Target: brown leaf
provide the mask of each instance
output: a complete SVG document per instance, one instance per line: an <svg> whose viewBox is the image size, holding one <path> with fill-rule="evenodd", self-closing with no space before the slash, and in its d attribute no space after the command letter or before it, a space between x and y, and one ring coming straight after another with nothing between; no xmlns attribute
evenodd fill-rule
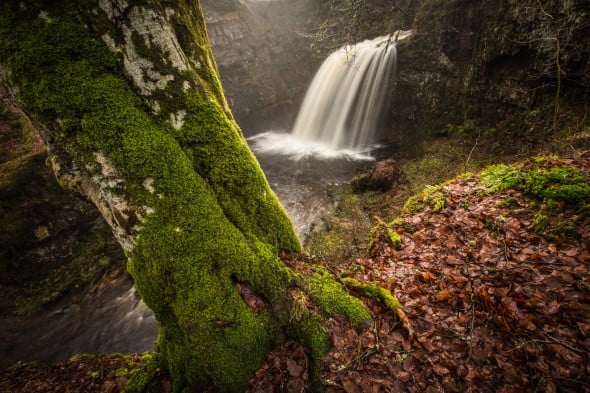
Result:
<svg viewBox="0 0 590 393"><path fill-rule="evenodd" d="M577 322L577 325L579 330L583 337L587 337L590 333L590 323L581 322Z"/></svg>
<svg viewBox="0 0 590 393"><path fill-rule="evenodd" d="M305 370L305 368L297 364L290 359L288 359L287 364L287 369L289 373L292 377L300 377L303 373Z"/></svg>
<svg viewBox="0 0 590 393"><path fill-rule="evenodd" d="M439 302L448 302L450 303L451 296L449 292L446 290L440 290L436 295L436 300Z"/></svg>
<svg viewBox="0 0 590 393"><path fill-rule="evenodd" d="M342 386L345 392L348 393L361 393L360 390L353 381L349 380L346 380L342 382Z"/></svg>
<svg viewBox="0 0 590 393"><path fill-rule="evenodd" d="M449 369L439 364L434 364L433 366L433 370L436 374L440 376L444 376L450 373Z"/></svg>

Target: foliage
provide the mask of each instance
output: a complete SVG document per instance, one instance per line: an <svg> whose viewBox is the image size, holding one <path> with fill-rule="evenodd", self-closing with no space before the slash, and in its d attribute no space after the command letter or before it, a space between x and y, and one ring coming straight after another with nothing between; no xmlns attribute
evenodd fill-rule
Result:
<svg viewBox="0 0 590 393"><path fill-rule="evenodd" d="M407 200L402 209L402 213L417 212L429 206L433 212L438 212L446 206L446 199L441 185L437 186L427 185L419 194L411 197Z"/></svg>
<svg viewBox="0 0 590 393"><path fill-rule="evenodd" d="M539 199L551 207L558 203L576 204L590 197L590 187L588 175L569 166L561 164L556 159L540 157L517 165L508 165L502 164L489 167L480 174L483 185L487 187L489 192L501 191L513 188L521 190Z"/></svg>
<svg viewBox="0 0 590 393"><path fill-rule="evenodd" d="M510 165L502 164L493 165L485 169L480 175L483 185L488 188L489 192L496 192L505 190L511 188L515 188L522 180L522 175L517 169Z"/></svg>

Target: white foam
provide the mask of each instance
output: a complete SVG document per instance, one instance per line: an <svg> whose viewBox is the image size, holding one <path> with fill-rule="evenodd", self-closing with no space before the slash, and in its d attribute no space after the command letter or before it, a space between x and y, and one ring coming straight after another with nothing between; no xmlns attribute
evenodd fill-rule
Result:
<svg viewBox="0 0 590 393"><path fill-rule="evenodd" d="M251 136L248 140L253 151L258 154L284 156L296 160L307 158L326 159L345 159L359 161L369 161L375 159L370 155L370 151L376 146L360 149L335 149L332 145L303 138L299 136L284 132L278 131L270 131Z"/></svg>

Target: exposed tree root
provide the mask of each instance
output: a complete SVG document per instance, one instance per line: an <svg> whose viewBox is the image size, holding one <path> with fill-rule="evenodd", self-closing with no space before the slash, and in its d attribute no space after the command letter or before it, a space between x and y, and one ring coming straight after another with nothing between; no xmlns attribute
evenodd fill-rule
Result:
<svg viewBox="0 0 590 393"><path fill-rule="evenodd" d="M414 336L414 332L410 321L398 299L388 290L376 284L363 283L353 278L347 277L342 277L341 282L347 287L361 293L366 296L381 302L398 316L402 322L402 324L408 335L408 340L413 343Z"/></svg>

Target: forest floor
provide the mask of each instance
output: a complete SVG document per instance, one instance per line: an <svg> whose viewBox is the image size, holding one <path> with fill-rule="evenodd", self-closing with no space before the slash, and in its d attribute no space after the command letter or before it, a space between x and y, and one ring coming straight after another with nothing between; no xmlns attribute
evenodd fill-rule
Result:
<svg viewBox="0 0 590 393"><path fill-rule="evenodd" d="M335 264L304 256L291 257L285 262L297 269L308 272L327 269L336 275L383 286L399 299L408 318L409 326L380 302L356 294L366 302L374 322L361 330L340 317L329 320L333 349L324 359L322 380L329 392L590 392L590 200L588 193L590 157L571 159L527 160L514 172L502 172L505 176L516 173L529 179L534 170L543 176L556 173L572 174L568 167L587 177L570 190L581 189L582 199L555 204L539 197L540 193L571 185L566 178L546 180L541 190L519 186L491 191L489 180L479 175L463 176L417 195L399 218L376 227L366 256ZM130 373L145 361L141 355L105 355L101 356L78 356L69 361L52 365L18 364L0 371L0 392L120 392ZM251 381L249 392L311 392L309 358L304 348L290 341L273 352ZM171 381L164 375L154 375L159 378L162 392L171 392Z"/></svg>

